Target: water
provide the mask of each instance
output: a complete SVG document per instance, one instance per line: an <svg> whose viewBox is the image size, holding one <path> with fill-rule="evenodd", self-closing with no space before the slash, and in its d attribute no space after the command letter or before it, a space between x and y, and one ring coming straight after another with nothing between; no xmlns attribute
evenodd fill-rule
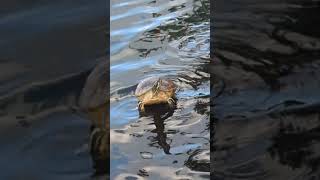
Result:
<svg viewBox="0 0 320 180"><path fill-rule="evenodd" d="M112 143L111 176L115 178L158 179L209 179L209 117L208 100L209 71L212 77L214 101L213 112L214 123L211 128L214 133L211 143L213 151L211 161L212 179L319 179L319 37L319 1L287 0L281 1L265 0L257 2L248 0L214 1L214 65L208 68L209 30L207 6L201 5L200 1L112 1L111 37L111 63L111 137ZM15 0L2 5L0 23L1 103L0 120L1 136L0 179L90 179L94 169L85 145L88 141L88 131L90 124L87 119L72 112L69 107L75 105L84 82L90 70L105 53L105 42L102 37L105 32L105 1L81 1L77 4L57 1L32 1L29 5ZM155 75L167 75L178 84L178 108L164 117L165 112L157 111L148 117L139 117L136 98L132 95L139 80ZM84 41L93 43L80 43Z"/></svg>
<svg viewBox="0 0 320 180"><path fill-rule="evenodd" d="M210 76L207 69L209 63L210 48L209 1L175 0L155 1L151 0L133 1L114 1L111 4L110 30L111 42L110 88L111 98L110 122L111 154L111 160L110 179L182 179L209 179L210 156L209 151L209 114ZM164 76L173 80L179 88L177 95L177 108L171 111L161 106L151 109L146 116L140 116L137 107L138 102L134 94L137 85L141 80L153 76ZM199 165L208 167L200 170Z"/></svg>
<svg viewBox="0 0 320 180"><path fill-rule="evenodd" d="M16 0L12 1L2 2L0 13L0 67L0 138L1 147L0 154L0 179L64 179L69 180L90 179L94 172L90 155L86 146L88 142L90 121L85 116L73 112L70 108L77 105L79 96L85 81L90 71L105 54L106 47L104 38L105 32L106 1L102 0L87 1L79 0L70 2L60 1L25 1Z"/></svg>
<svg viewBox="0 0 320 180"><path fill-rule="evenodd" d="M320 26L318 26L320 5L318 1L297 1L293 0L279 1L266 0L257 2L248 0L240 1L215 1L214 34L214 50L215 55L214 64L210 70L214 78L213 85L214 92L220 92L214 100L214 125L215 131L212 146L213 179L319 179L319 164L320 160L319 147L319 104L320 100L319 91L319 74Z"/></svg>

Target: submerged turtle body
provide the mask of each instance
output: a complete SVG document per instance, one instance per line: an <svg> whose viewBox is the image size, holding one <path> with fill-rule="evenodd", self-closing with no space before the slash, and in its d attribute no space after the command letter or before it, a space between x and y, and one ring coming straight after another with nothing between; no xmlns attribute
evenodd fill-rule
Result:
<svg viewBox="0 0 320 180"><path fill-rule="evenodd" d="M139 83L136 89L135 94L137 97L139 101L139 110L143 112L145 111L144 107L147 106L158 104L167 103L170 107L174 107L175 103L177 102L173 99L175 99L175 95L176 87L174 83L171 80L163 78L157 77L151 77L143 80Z"/></svg>

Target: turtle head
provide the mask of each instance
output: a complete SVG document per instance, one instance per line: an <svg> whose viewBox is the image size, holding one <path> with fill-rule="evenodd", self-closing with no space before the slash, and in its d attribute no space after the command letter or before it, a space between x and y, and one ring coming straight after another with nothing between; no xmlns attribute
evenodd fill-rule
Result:
<svg viewBox="0 0 320 180"><path fill-rule="evenodd" d="M161 83L161 79L158 79L153 86L152 89L153 94L157 94L160 88Z"/></svg>

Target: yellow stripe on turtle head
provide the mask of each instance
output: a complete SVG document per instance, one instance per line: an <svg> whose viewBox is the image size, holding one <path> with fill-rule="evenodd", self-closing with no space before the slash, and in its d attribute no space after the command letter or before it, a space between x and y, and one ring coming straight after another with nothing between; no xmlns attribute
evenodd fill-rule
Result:
<svg viewBox="0 0 320 180"><path fill-rule="evenodd" d="M154 85L153 84L152 91L155 96L158 92L159 92L161 83L161 79L158 79Z"/></svg>

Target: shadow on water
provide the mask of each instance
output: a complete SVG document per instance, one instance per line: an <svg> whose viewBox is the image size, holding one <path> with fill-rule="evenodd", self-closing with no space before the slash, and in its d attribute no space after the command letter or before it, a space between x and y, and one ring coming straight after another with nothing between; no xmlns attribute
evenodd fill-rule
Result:
<svg viewBox="0 0 320 180"><path fill-rule="evenodd" d="M288 1L277 2L267 0L258 4L251 1L217 2L216 6L215 37L214 48L215 58L211 71L214 75L213 88L215 97L213 107L214 115L214 136L212 140L213 158L213 165L212 178L219 179L319 179L319 109L320 99L319 92L320 84L318 71L320 67L319 54L320 50L319 27L316 23L319 19L319 2L311 1Z"/></svg>
<svg viewBox="0 0 320 180"><path fill-rule="evenodd" d="M155 105L150 107L146 107L146 112L141 116L151 116L153 119L155 127L155 129L150 132L152 132L157 134L156 138L155 138L158 144L163 150L165 154L171 154L170 151L170 144L167 143L167 135L165 132L165 125L164 121L168 118L172 116L174 112L174 108L171 108L167 105L159 104L161 105ZM150 145L154 143L152 141Z"/></svg>
<svg viewBox="0 0 320 180"><path fill-rule="evenodd" d="M306 129L298 125L294 126L294 124L290 123L286 125L281 121L279 124L279 129L277 133L272 139L273 143L268 150L273 159L277 159L281 163L289 166L293 169L297 169L303 167L303 166L310 170L310 174L317 172L319 169L320 161L320 157L318 152L311 146L316 146L320 141L320 126L315 127L310 129Z"/></svg>

